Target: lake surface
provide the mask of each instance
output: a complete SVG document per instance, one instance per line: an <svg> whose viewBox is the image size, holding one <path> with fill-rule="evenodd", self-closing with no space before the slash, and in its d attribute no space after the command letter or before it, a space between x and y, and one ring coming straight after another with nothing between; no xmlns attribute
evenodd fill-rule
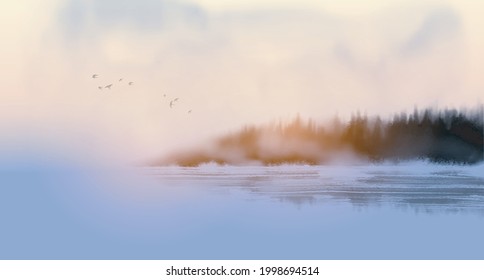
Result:
<svg viewBox="0 0 484 280"><path fill-rule="evenodd" d="M332 166L242 166L236 167L208 165L195 168L172 167L97 169L58 167L37 167L0 171L0 259L484 259L484 166L443 166L419 162L401 164Z"/></svg>

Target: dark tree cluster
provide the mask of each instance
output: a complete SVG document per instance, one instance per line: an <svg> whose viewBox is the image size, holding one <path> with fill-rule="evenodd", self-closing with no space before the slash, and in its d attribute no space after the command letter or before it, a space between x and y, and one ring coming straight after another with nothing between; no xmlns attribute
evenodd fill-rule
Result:
<svg viewBox="0 0 484 280"><path fill-rule="evenodd" d="M372 160L394 159L398 160L415 159L428 159L435 162L458 163L476 163L483 160L484 151L483 132L483 120L482 111L465 113L454 110L433 111L429 109L420 112L416 109L410 116L404 113L394 116L393 120L384 122L379 118L370 120L365 116L356 115L345 128L341 139L343 143L348 143L356 153L363 155Z"/></svg>

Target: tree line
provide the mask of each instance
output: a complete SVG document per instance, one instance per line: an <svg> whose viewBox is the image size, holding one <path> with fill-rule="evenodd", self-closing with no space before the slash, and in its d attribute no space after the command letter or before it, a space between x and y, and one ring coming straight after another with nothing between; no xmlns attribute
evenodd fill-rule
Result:
<svg viewBox="0 0 484 280"><path fill-rule="evenodd" d="M390 160L394 161L420 159L441 163L474 164L484 160L483 119L483 107L475 110L462 110L448 109L440 110L430 109L420 110L416 109L410 114L404 113L396 114L391 118L385 120L378 116L370 117L365 114L356 113L346 123L335 117L330 124L319 124L312 120L304 120L299 116L287 123L281 122L263 126L247 126L238 131L216 139L215 148L177 155L172 158L177 164L191 166L211 161L223 164L234 164L255 161L268 165L290 163L315 164L323 164L343 155L351 154L358 158L375 162Z"/></svg>

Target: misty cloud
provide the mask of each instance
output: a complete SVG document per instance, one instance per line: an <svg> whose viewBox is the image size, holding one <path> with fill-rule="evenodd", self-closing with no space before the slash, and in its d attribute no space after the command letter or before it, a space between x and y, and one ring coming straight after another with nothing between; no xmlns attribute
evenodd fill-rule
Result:
<svg viewBox="0 0 484 280"><path fill-rule="evenodd" d="M461 20L458 14L453 10L449 8L440 8L431 12L425 19L421 25L413 35L405 42L401 48L401 53L404 55L409 55L421 52L427 50L436 44L455 39L461 31Z"/></svg>
<svg viewBox="0 0 484 280"><path fill-rule="evenodd" d="M350 67L354 67L357 63L355 60L354 54L352 53L346 45L342 44L336 44L334 48L334 55L337 60L343 65Z"/></svg>
<svg viewBox="0 0 484 280"><path fill-rule="evenodd" d="M88 22L88 14L86 10L86 6L85 1L79 0L71 0L66 3L59 16L60 20L63 25L64 31L64 35L70 39L74 39L81 35L84 29Z"/></svg>
<svg viewBox="0 0 484 280"><path fill-rule="evenodd" d="M205 11L199 5L188 3L181 3L173 1L159 0L142 0L138 1L122 0L83 1L77 0L69 0L60 11L59 18L64 27L65 36L71 36L75 35L80 36L85 32L101 33L114 28L122 28L135 29L138 33L155 32L165 31L176 24L195 29L204 29L208 23L208 17Z"/></svg>

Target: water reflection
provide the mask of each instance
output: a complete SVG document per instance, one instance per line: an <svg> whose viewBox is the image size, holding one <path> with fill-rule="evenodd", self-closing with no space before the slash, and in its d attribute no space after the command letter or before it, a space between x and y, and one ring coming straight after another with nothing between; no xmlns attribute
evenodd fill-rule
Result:
<svg viewBox="0 0 484 280"><path fill-rule="evenodd" d="M355 167L282 167L211 167L187 168L173 167L112 170L84 170L63 168L41 169L30 171L0 173L0 220L4 222L0 235L0 259L482 259L484 250L484 226L483 179L480 171L472 173L466 168L451 170L439 167L428 170L363 166ZM433 215L444 211L445 215Z"/></svg>
<svg viewBox="0 0 484 280"><path fill-rule="evenodd" d="M467 174L464 168L439 170L439 165L432 170L416 172L407 170L403 171L396 167L384 171L375 166L359 167L355 171L350 167L342 167L338 168L321 166L317 167L310 166L302 167L296 167L226 167L198 168L158 168L149 170L150 175L157 176L164 186L189 185L199 188L207 188L214 192L229 194L235 191L242 191L250 194L251 198L268 199L299 206L307 204L328 203L349 203L356 207L365 207L385 205L407 211L410 209L416 212L434 213L439 212L472 212L484 214L484 178L480 176Z"/></svg>

